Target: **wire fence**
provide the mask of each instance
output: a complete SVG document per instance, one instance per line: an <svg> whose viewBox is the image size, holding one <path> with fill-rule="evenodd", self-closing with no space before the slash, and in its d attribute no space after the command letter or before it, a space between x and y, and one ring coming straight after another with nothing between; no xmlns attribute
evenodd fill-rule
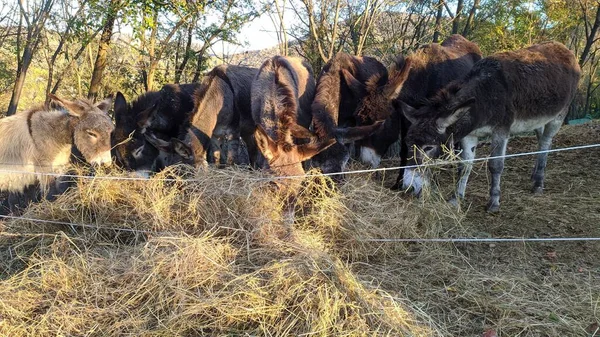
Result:
<svg viewBox="0 0 600 337"><path fill-rule="evenodd" d="M245 179L256 181L269 181L285 179L302 179L310 177L332 176L371 173L379 172L396 171L403 169L419 169L431 167L453 165L465 163L473 163L498 159L513 158L527 156L585 149L599 148L600 144L588 144L575 146L545 150L507 154L499 156L490 156L475 158L471 160L440 160L418 165L409 165L390 167L375 168L340 172L325 173L285 176L258 177L254 178L247 178ZM125 181L145 181L150 180L146 177L99 176L93 175L84 175L66 174L54 172L43 172L19 170L14 170L1 168L1 166L24 166L20 164L0 164L0 169L0 173L11 174L33 174L43 176L50 176L81 179L95 179ZM177 182L184 181L197 182L202 181L199 179L152 178L153 181Z"/></svg>
<svg viewBox="0 0 600 337"><path fill-rule="evenodd" d="M600 237L522 237L500 238L460 237L458 238L380 238L358 239L359 242L386 243L517 243L540 242L570 242L593 241L600 241ZM73 230L79 228L108 231L125 232L136 234L157 235L166 235L171 236L175 233L170 232L135 229L131 228L100 226L94 224L76 223L62 221L42 219L18 216L0 215L0 219L13 220L19 220L51 225L58 225L67 226Z"/></svg>
<svg viewBox="0 0 600 337"><path fill-rule="evenodd" d="M403 169L417 169L435 166L452 165L459 163L471 163L503 158L511 158L551 153L596 148L600 148L600 143L583 145L539 151L524 152L499 156L491 156L476 158L472 160L443 160L420 165L411 165L340 172L321 174L309 174L301 176L293 176L260 178L249 178L258 181L281 179L304 178L314 176L333 176L343 174L356 174L391 171ZM508 243L547 242L571 242L600 241L600 237L520 237L498 238L464 237L450 238L380 238L358 239L362 242L385 243ZM149 230L144 230L129 228L100 226L95 224L75 223L63 221L42 219L8 215L0 215L0 219L9 220L19 220L51 225L60 225L67 226L74 230L78 228L85 228L97 230L105 230L123 232L128 232L136 234L163 235L172 235L173 233ZM86 179L118 180L133 181L149 181L148 178L137 177L95 176L64 174L52 172L38 172L15 170L0 169L0 173L17 174L31 174ZM155 181L200 181L197 179L151 178Z"/></svg>

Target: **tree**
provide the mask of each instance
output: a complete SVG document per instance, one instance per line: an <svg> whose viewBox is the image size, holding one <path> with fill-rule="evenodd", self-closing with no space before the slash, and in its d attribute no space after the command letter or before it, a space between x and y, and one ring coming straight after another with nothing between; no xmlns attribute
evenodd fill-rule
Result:
<svg viewBox="0 0 600 337"><path fill-rule="evenodd" d="M435 43L439 42L439 37L441 33L441 23L443 12L445 1L443 0L439 0L439 2L436 8L437 12L436 18L435 21L435 31L433 37L433 42Z"/></svg>
<svg viewBox="0 0 600 337"><path fill-rule="evenodd" d="M18 62L16 79L13 91L7 112L7 116L15 114L17 109L27 73L39 44L42 38L42 32L49 16L55 0L27 1L25 4L23 0L18 0L20 12L20 16L17 35L17 50ZM22 40L21 32L24 28L26 31L25 41ZM22 25L25 21L25 26Z"/></svg>
<svg viewBox="0 0 600 337"><path fill-rule="evenodd" d="M454 34L458 34L459 27L460 23L460 20L464 6L464 0L458 0L457 3L457 8L452 23L452 29L451 33Z"/></svg>
<svg viewBox="0 0 600 337"><path fill-rule="evenodd" d="M600 4L596 3L595 13L594 18L592 23L590 20L588 14L588 9L589 1L584 2L580 1L580 7L581 5L583 16L582 14L583 23L585 31L585 43L584 48L580 56L579 62L581 66L584 66L590 54L592 47L598 40L597 33L600 26Z"/></svg>
<svg viewBox="0 0 600 337"><path fill-rule="evenodd" d="M206 9L206 13L210 13L214 15L219 14L222 20L215 22L209 22L206 15L198 23L196 27L196 32L197 36L201 42L201 46L198 50L193 52L196 59L196 66L193 75L192 82L198 82L206 65L207 53L218 41L233 43L237 43L236 36L245 24L253 20L260 15L261 11L257 10L251 0L214 0Z"/></svg>
<svg viewBox="0 0 600 337"><path fill-rule="evenodd" d="M480 5L480 0L474 0L473 6L472 6L464 28L462 34L464 37L468 37L471 31L473 24L476 12L478 9Z"/></svg>
<svg viewBox="0 0 600 337"><path fill-rule="evenodd" d="M97 97L104 71L107 65L107 57L110 46L115 21L121 6L122 2L121 0L110 0L104 20L102 33L100 39L96 58L93 70L88 93L88 97L94 99Z"/></svg>

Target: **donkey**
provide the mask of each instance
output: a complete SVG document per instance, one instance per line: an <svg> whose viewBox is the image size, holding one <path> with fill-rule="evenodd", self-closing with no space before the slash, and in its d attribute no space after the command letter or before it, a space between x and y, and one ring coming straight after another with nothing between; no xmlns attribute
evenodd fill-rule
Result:
<svg viewBox="0 0 600 337"><path fill-rule="evenodd" d="M334 144L335 140L331 138L325 140L321 139L317 140L316 135L310 135L311 142L304 144L296 144L292 134L298 129L298 116L307 113L301 109L300 98L311 84L310 69L301 61L280 56L276 56L263 63L252 84L252 115L257 126L254 135L258 148L266 160L268 169L276 175L281 176L301 176L305 173L301 163ZM286 187L296 186L291 182L285 182ZM309 131L300 127L301 132L306 135ZM304 84L303 88L298 84Z"/></svg>
<svg viewBox="0 0 600 337"><path fill-rule="evenodd" d="M93 164L111 164L111 149L110 136L114 126L107 112L112 103L110 98L95 104L86 99L66 100L50 94L50 104L45 107L37 107L0 120L0 190L15 194L20 194L30 189L31 185L39 184L43 196L50 197L57 191L56 176L43 173L64 174L67 170L72 150L74 146L87 162ZM12 210L18 205L9 205Z"/></svg>
<svg viewBox="0 0 600 337"><path fill-rule="evenodd" d="M222 152L224 152L223 163L243 165L249 164L245 147L241 144L242 128L243 123L250 123L250 90L253 77L258 69L238 66L221 65L216 67L205 76L201 84L194 93L195 108L182 128L174 148L182 158L193 154L192 162L197 166L207 166L207 160L220 164ZM246 132L246 141L251 138ZM188 144L190 148L185 148L182 144Z"/></svg>
<svg viewBox="0 0 600 337"><path fill-rule="evenodd" d="M320 168L325 173L343 172L350 156L349 150L344 145L366 137L382 127L381 120L371 125L357 126L357 121L355 113L359 104L367 93L361 90L351 90L359 83L363 84L370 80L376 86L384 86L388 81L387 69L376 59L369 57L358 57L340 52L326 64L320 74L317 86L315 99L312 105L312 126L319 139L337 138L337 143L313 158L311 164ZM342 80L342 76L351 82Z"/></svg>
<svg viewBox="0 0 600 337"><path fill-rule="evenodd" d="M138 125L144 134L146 129L160 132L166 135L177 137L181 130L182 125L186 122L190 114L196 108L197 102L193 94L200 88L200 83L193 83L191 84L167 84L163 86L159 92L158 97L151 109L144 110L138 117Z"/></svg>
<svg viewBox="0 0 600 337"><path fill-rule="evenodd" d="M399 127L399 120L398 115L394 107L394 101L399 95L409 75L411 67L412 59L406 59L405 61L395 64L391 69L387 83L381 83L379 74L374 75L364 83L355 78L348 70L342 68L342 73L346 83L353 93L355 97L362 97L356 108L354 113L355 123L358 125L371 125L381 120L385 120L385 125L370 136L359 140L355 143L359 147L361 161L368 163L374 168L378 167L382 156L386 152L388 147L398 139Z"/></svg>
<svg viewBox="0 0 600 337"><path fill-rule="evenodd" d="M463 164L457 190L451 202L464 198L466 186L479 137L491 136L491 155L497 158L489 159L488 166L491 177L490 197L487 208L488 212L498 212L500 204L500 179L503 169L507 143L510 134L531 131L535 131L541 151L550 150L552 137L558 132L577 89L581 71L574 54L559 42L546 42L515 51L498 53L478 61L464 79L453 82L442 89L424 106L416 110L404 109L403 113L413 123L409 129L406 141L408 146L415 149L414 162L420 165L427 156L433 158L440 155L442 145L452 137L461 143ZM532 176L534 193L542 193L544 185L544 172L547 160L547 152L538 155Z"/></svg>
<svg viewBox="0 0 600 337"><path fill-rule="evenodd" d="M154 108L155 104L159 100L160 92L152 91L139 96L136 100L128 104L122 93L118 92L115 99L114 105L115 129L112 136L113 150L113 155L116 160L116 164L127 170L135 171L144 175L151 171L154 162L160 151L147 142L138 125L139 116L148 114L150 110Z"/></svg>
<svg viewBox="0 0 600 337"><path fill-rule="evenodd" d="M402 68L407 61L412 63L411 69L407 79L394 103L395 111L390 119L386 120L386 129L361 142L361 153L373 153L369 156L361 156L362 160L372 158L371 165L376 166L382 156L397 138L389 135L397 136L399 126L401 143L400 154L400 166L407 166L408 148L405 141L407 132L411 122L404 117L403 110L407 104L409 109L418 108L425 104L426 100L452 81L463 78L470 71L474 64L482 58L481 49L474 43L469 41L460 35L455 34L450 36L440 44L435 43L424 46L407 57L398 56L393 67L397 69ZM419 195L421 187L418 177L413 174L414 170L406 169L406 179L403 180L405 170L400 170L397 180L392 189L396 190L401 188L408 190L412 184L414 194Z"/></svg>
<svg viewBox="0 0 600 337"><path fill-rule="evenodd" d="M277 109L272 100L277 97L275 92L277 85L273 77L276 76L284 76L288 78L288 85L295 90L294 94L297 100L294 122L289 125L290 129L290 133L293 138L288 140L298 145L306 141L304 139L311 139L316 136L308 130L312 117L311 106L314 99L316 84L312 68L306 60L296 57L289 57L277 56L264 62L262 70L254 80L252 90L252 115L254 123L258 126L264 119L266 114L271 114L267 117L272 120L276 120ZM262 154L258 153L254 161L256 167L266 169L269 165ZM282 93L280 97L286 97Z"/></svg>
<svg viewBox="0 0 600 337"><path fill-rule="evenodd" d="M197 107L195 95L201 84L166 84L160 91L148 92L140 96L129 105L122 94L118 93L115 102L115 119L117 124L113 140L117 162L125 169L134 170L142 175L157 171L167 165L166 158L173 158L172 154L165 152L173 146L161 146L164 142L177 137L190 115ZM147 136L150 131L151 137Z"/></svg>
<svg viewBox="0 0 600 337"><path fill-rule="evenodd" d="M211 70L193 92L191 96L194 106L181 123L178 135L166 134L159 128L149 127L146 140L161 151L158 166L162 165L166 166L181 163L193 165L197 167L206 167L209 162L244 165L249 163L246 147L240 139L241 135L247 141L253 141L250 129L254 130L250 109L250 93L252 80L258 69L238 66L220 65ZM221 159L221 152L225 153Z"/></svg>

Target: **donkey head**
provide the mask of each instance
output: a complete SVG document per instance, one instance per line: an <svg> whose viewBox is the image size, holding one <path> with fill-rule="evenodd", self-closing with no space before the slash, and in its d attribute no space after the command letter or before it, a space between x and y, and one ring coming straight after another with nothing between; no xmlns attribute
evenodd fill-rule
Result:
<svg viewBox="0 0 600 337"><path fill-rule="evenodd" d="M114 110L116 126L113 135L112 141L114 154L117 164L127 170L146 171L150 171L153 163L159 153L157 149L149 144L146 140L140 128L138 128L138 121L141 115L145 114L152 109L155 93L149 93L142 96L135 102L133 106L129 105L122 94L118 92L115 99Z"/></svg>
<svg viewBox="0 0 600 337"><path fill-rule="evenodd" d="M270 137L261 125L258 125L254 135L258 147L268 163L269 168L276 176L302 176L305 172L302 166L302 162L307 160L324 150L335 144L335 140L331 139L324 141L316 140L315 136L311 137L311 142L299 145L287 142L276 142Z"/></svg>
<svg viewBox="0 0 600 337"><path fill-rule="evenodd" d="M51 101L64 107L68 114L72 117L71 122L74 132L73 136L74 144L77 149L83 156L86 161L91 164L111 164L112 160L111 155L111 134L115 127L107 113L113 100L109 98L95 104L87 100L80 100L70 101L51 94L49 96Z"/></svg>
<svg viewBox="0 0 600 337"><path fill-rule="evenodd" d="M414 155L411 163L422 164L426 158L435 158L440 156L442 152L442 145L446 144L456 132L460 133L461 124L463 120L468 123L470 122L463 119L468 117L468 113L472 106L475 102L475 98L469 96L461 95L458 87L451 87L443 89L439 92L425 105L418 109L414 109L401 101L403 115L412 123L408 131L406 138L406 143L409 149L413 151Z"/></svg>
<svg viewBox="0 0 600 337"><path fill-rule="evenodd" d="M195 166L206 166L206 160L195 152L196 147L194 141L190 146L185 140L181 140L177 138L164 139L164 136L162 137L153 132L147 131L144 136L148 143L158 151L158 153L152 165L153 171L159 171L168 166L180 164L185 164ZM195 137L191 139L198 140Z"/></svg>
<svg viewBox="0 0 600 337"><path fill-rule="evenodd" d="M342 72L345 82L356 97L362 97L354 114L359 125L368 125L380 120L386 120L386 124L385 128L381 128L359 142L358 145L361 146L361 160L370 162L374 166L378 165L381 157L386 151L389 146L396 140L399 133L399 125L397 121L396 110L394 106L394 100L398 97L409 74L412 62L410 58L407 58L399 70L395 65L390 71L390 75L387 82L378 74L374 75L364 84L358 80L348 71L344 68Z"/></svg>

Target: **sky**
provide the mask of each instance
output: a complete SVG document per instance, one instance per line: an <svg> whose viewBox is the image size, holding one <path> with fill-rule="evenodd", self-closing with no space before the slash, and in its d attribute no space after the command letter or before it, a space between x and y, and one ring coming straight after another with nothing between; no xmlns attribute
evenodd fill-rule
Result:
<svg viewBox="0 0 600 337"><path fill-rule="evenodd" d="M245 26L240 33L237 40L245 45L241 46L233 45L225 43L220 43L214 48L214 52L227 54L236 53L249 50L258 50L276 46L278 43L274 25L268 13L265 13ZM285 13L285 25L288 30L294 21L292 15L291 9L287 9Z"/></svg>

